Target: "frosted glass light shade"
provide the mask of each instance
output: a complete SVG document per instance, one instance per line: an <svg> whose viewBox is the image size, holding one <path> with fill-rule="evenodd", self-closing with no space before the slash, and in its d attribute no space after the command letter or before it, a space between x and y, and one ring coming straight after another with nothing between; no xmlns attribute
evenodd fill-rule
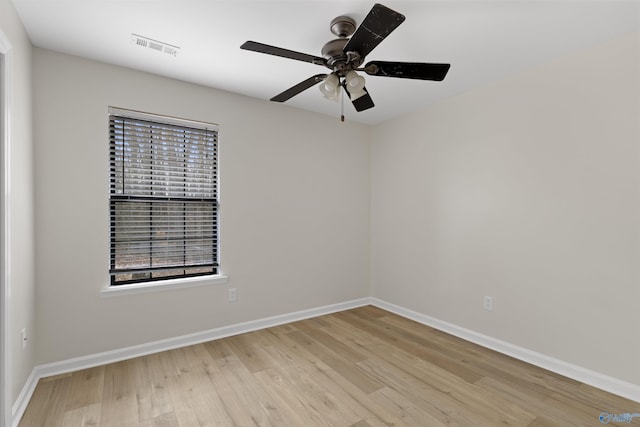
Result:
<svg viewBox="0 0 640 427"><path fill-rule="evenodd" d="M329 74L325 80L325 81L320 84L320 90L323 94L325 98L332 100L337 102L339 93L339 78L334 74Z"/></svg>
<svg viewBox="0 0 640 427"><path fill-rule="evenodd" d="M353 101L365 95L366 91L364 89L365 83L365 79L354 71L349 71L346 76L347 89L350 95L351 100Z"/></svg>

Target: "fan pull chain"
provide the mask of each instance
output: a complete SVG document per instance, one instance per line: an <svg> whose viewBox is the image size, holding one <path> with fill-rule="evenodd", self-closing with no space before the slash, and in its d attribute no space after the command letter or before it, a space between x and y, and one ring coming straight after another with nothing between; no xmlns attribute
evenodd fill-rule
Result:
<svg viewBox="0 0 640 427"><path fill-rule="evenodd" d="M344 122L344 90L342 90L340 91L341 105L341 122Z"/></svg>

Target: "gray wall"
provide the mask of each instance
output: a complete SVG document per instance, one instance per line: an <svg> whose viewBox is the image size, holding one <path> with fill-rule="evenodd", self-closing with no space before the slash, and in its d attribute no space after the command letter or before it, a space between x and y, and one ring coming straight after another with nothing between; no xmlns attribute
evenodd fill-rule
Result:
<svg viewBox="0 0 640 427"><path fill-rule="evenodd" d="M243 322L369 296L369 179L370 147L367 127L203 87L35 48L34 63L36 200L38 364L52 362ZM221 222L222 271L230 277L229 284L102 298L99 291L108 286L108 157L107 109L109 105L220 124ZM227 288L237 287L238 302L227 303Z"/></svg>
<svg viewBox="0 0 640 427"><path fill-rule="evenodd" d="M634 33L458 96L430 108L379 126L373 131L372 166L372 295L430 316L558 359L640 385L640 343L638 339L640 290L640 37ZM496 298L493 312L483 310L483 295Z"/></svg>

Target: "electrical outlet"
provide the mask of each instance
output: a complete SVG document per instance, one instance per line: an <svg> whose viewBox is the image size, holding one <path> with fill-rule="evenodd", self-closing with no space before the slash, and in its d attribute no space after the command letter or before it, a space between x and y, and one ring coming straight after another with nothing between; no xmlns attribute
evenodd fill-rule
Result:
<svg viewBox="0 0 640 427"><path fill-rule="evenodd" d="M230 288L228 291L228 301L231 302L236 302L237 300L237 292L236 288Z"/></svg>
<svg viewBox="0 0 640 427"><path fill-rule="evenodd" d="M484 296L484 302L483 306L485 310L489 311L493 311L494 301L493 297L489 296Z"/></svg>
<svg viewBox="0 0 640 427"><path fill-rule="evenodd" d="M23 328L20 332L22 340L22 348L23 350L26 349L27 344L28 340L26 330L26 328Z"/></svg>

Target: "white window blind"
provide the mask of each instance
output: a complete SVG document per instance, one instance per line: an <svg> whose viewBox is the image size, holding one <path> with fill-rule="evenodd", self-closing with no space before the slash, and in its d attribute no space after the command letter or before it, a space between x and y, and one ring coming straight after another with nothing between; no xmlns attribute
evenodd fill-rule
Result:
<svg viewBox="0 0 640 427"><path fill-rule="evenodd" d="M218 192L217 153L218 134L216 126L187 121L172 119L111 108L109 118L110 144L110 237L111 248L110 269L112 285L218 273Z"/></svg>

